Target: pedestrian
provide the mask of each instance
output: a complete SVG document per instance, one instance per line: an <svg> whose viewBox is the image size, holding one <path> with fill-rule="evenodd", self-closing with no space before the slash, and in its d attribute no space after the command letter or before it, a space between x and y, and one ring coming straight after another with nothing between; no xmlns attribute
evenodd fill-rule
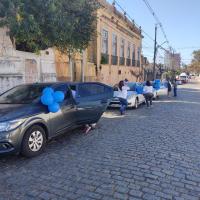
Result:
<svg viewBox="0 0 200 200"><path fill-rule="evenodd" d="M124 84L127 85L129 81L128 81L127 77L124 81Z"/></svg>
<svg viewBox="0 0 200 200"><path fill-rule="evenodd" d="M85 135L86 134L90 132L92 130L96 128L96 123L92 124L86 124L84 130Z"/></svg>
<svg viewBox="0 0 200 200"><path fill-rule="evenodd" d="M171 93L172 87L170 80L167 80L167 84L168 92L168 96L169 98Z"/></svg>
<svg viewBox="0 0 200 200"><path fill-rule="evenodd" d="M143 93L146 101L147 108L151 107L152 105L152 101L154 94L153 95L154 91L154 90L153 86L152 86L150 81L147 81L146 84L143 89Z"/></svg>
<svg viewBox="0 0 200 200"><path fill-rule="evenodd" d="M173 84L174 97L177 97L177 84L178 86L176 78L173 83Z"/></svg>
<svg viewBox="0 0 200 200"><path fill-rule="evenodd" d="M118 93L117 97L119 98L120 104L120 111L121 115L125 114L125 111L128 105L127 98L128 94L128 90L130 90L130 89L126 84L125 86L124 81L120 81L118 87Z"/></svg>

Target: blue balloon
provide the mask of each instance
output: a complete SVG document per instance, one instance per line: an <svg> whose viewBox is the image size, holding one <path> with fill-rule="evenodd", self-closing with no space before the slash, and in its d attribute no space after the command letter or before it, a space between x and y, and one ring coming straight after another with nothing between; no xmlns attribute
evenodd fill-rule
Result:
<svg viewBox="0 0 200 200"><path fill-rule="evenodd" d="M63 92L61 91L57 91L53 93L53 97L55 102L59 103L63 101L65 96Z"/></svg>
<svg viewBox="0 0 200 200"><path fill-rule="evenodd" d="M136 88L136 92L139 94L143 94L143 86L141 86L137 85Z"/></svg>
<svg viewBox="0 0 200 200"><path fill-rule="evenodd" d="M48 93L46 93L42 95L41 100L42 104L46 105L47 106L48 106L54 103L54 100L52 95Z"/></svg>
<svg viewBox="0 0 200 200"><path fill-rule="evenodd" d="M153 86L155 90L159 90L161 86L161 80L157 79L156 79L153 84Z"/></svg>
<svg viewBox="0 0 200 200"><path fill-rule="evenodd" d="M47 94L51 94L51 96L54 92L54 90L50 87L46 87L43 91L42 93L44 94L42 95Z"/></svg>
<svg viewBox="0 0 200 200"><path fill-rule="evenodd" d="M48 110L53 113L55 113L59 111L60 109L60 107L58 103L54 102L54 103L48 106Z"/></svg>
<svg viewBox="0 0 200 200"><path fill-rule="evenodd" d="M157 79L153 82L157 83L161 83L161 80Z"/></svg>

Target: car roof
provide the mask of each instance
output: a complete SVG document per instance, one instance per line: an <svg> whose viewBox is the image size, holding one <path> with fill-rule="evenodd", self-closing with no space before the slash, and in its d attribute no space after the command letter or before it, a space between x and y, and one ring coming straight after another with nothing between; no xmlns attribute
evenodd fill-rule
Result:
<svg viewBox="0 0 200 200"><path fill-rule="evenodd" d="M38 83L34 83L22 84L20 85L31 85L29 86L34 85L32 86L36 85L43 86L53 85L51 86L56 85L64 84L69 85L73 85L84 84L82 83L87 84L98 84L102 85L107 86L109 87L110 86L99 82L47 82L43 83L37 82Z"/></svg>

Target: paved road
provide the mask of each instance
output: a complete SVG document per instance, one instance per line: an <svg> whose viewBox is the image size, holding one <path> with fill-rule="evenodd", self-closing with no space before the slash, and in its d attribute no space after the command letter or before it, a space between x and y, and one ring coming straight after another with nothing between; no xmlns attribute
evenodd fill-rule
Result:
<svg viewBox="0 0 200 200"><path fill-rule="evenodd" d="M143 107L136 110L129 110L126 116L122 117L118 115L117 111L108 111L101 120L97 129L87 136L78 131L69 134L58 138L50 143L43 154L37 158L27 159L15 156L0 158L0 199L7 200L38 200L42 199L46 200L50 199L61 200L75 199L86 200L98 199L107 200L135 200L139 199L150 200L165 199L180 200L185 199L192 200L200 199L200 100L200 83L192 83L179 90L179 96L177 99L171 98L163 98L154 103L154 108L150 109Z"/></svg>

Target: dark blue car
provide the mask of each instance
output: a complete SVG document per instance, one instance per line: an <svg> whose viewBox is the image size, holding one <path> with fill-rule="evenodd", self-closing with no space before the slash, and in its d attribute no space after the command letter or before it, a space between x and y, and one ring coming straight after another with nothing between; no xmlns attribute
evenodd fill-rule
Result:
<svg viewBox="0 0 200 200"><path fill-rule="evenodd" d="M17 152L28 157L36 156L42 152L48 140L58 135L66 132L70 129L72 129L82 125L88 124L97 123L108 106L110 100L113 96L113 89L106 85L99 83L93 83L45 83L21 85L13 88L10 90L0 95L0 154L15 152ZM64 100L60 105L60 110L55 113L48 112L47 106L42 105L40 98L45 87L51 87L56 91L62 91L65 96Z"/></svg>

